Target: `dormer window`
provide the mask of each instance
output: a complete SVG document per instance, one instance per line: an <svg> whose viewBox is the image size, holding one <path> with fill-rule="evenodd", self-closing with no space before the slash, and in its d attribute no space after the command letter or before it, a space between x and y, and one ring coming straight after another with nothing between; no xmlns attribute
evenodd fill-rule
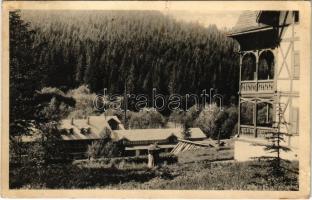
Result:
<svg viewBox="0 0 312 200"><path fill-rule="evenodd" d="M90 134L91 132L91 128L89 128L91 127L87 128L87 133Z"/></svg>
<svg viewBox="0 0 312 200"><path fill-rule="evenodd" d="M80 133L85 135L90 133L91 131L91 129L89 128L81 128L80 131Z"/></svg>

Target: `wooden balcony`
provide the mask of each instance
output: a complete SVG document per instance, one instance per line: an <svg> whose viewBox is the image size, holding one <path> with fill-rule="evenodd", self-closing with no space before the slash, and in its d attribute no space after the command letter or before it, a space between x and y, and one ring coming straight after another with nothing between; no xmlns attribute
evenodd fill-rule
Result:
<svg viewBox="0 0 312 200"><path fill-rule="evenodd" d="M254 137L257 138L265 138L266 134L270 132L274 131L274 129L270 127L255 127L251 125L240 125L240 136Z"/></svg>
<svg viewBox="0 0 312 200"><path fill-rule="evenodd" d="M261 80L255 81L257 80L253 80L251 81L241 81L240 86L240 91L242 94L259 93L273 93L274 91L274 81L272 80Z"/></svg>

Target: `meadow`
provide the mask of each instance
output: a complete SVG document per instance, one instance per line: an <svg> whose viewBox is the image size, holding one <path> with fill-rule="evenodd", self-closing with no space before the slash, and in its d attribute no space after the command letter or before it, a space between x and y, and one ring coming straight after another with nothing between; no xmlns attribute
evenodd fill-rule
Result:
<svg viewBox="0 0 312 200"><path fill-rule="evenodd" d="M10 170L10 188L35 189L72 189L76 188L83 189L163 189L167 190L176 189L192 190L190 189L208 190L298 190L298 162L287 162L283 163L284 168L288 170L285 176L275 177L268 175L268 162L261 160L242 162L233 161L233 151L226 149L220 150L218 156L216 156L216 148L209 151L196 151L196 156L190 152L181 154L178 158L178 162L174 163L163 162L158 167L148 170L145 159L111 159L108 163L108 159L87 160L73 161L75 162L64 164L52 164L45 166L28 166L18 167L14 170ZM144 162L137 162L140 160Z"/></svg>

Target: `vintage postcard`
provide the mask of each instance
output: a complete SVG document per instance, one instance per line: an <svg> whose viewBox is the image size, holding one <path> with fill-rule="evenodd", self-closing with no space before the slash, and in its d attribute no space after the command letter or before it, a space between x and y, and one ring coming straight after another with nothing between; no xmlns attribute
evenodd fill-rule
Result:
<svg viewBox="0 0 312 200"><path fill-rule="evenodd" d="M78 197L127 198L308 198L310 194L310 107L311 3L302 1L232 1L89 1L14 1L7 1L2 3L2 61L1 180L1 195L7 197Z"/></svg>

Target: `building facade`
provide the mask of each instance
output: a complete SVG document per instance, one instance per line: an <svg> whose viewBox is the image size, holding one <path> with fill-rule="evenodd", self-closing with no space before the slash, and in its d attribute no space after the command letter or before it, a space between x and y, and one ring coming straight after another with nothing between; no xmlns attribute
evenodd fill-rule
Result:
<svg viewBox="0 0 312 200"><path fill-rule="evenodd" d="M176 145L179 139L183 138L182 132L182 128L137 129L125 129L123 125L116 116L90 116L83 119L66 119L62 120L60 125L61 135L61 141L66 148L66 152L74 159L86 157L86 153L88 146L93 142L101 140L108 133L112 140L121 146L122 156L132 156L147 155L150 145L157 144L160 152L170 152ZM190 128L190 136L187 138L192 141L200 141L206 139L206 135L198 128Z"/></svg>
<svg viewBox="0 0 312 200"><path fill-rule="evenodd" d="M151 144L156 144L159 148L159 152L171 152L175 147L178 144L179 140L184 138L182 133L183 129L181 128L160 128L158 129L139 129L119 130L113 131L112 136L112 140L121 142L125 148L123 153L127 156L132 156L147 155L149 148ZM200 128L190 128L190 134L187 140L190 141L201 141L207 139L206 135L202 132Z"/></svg>
<svg viewBox="0 0 312 200"><path fill-rule="evenodd" d="M247 160L264 154L263 148L253 144L258 143L262 144L268 142L265 138L267 133L273 131L273 123L282 122L280 129L285 135L283 144L291 149L291 152L281 155L287 159L297 159L299 128L299 108L300 64L299 33L298 29L300 24L298 11L244 11L229 36L238 41L240 48L239 52L240 56L239 104L239 136L235 142L235 159L240 160Z"/></svg>

